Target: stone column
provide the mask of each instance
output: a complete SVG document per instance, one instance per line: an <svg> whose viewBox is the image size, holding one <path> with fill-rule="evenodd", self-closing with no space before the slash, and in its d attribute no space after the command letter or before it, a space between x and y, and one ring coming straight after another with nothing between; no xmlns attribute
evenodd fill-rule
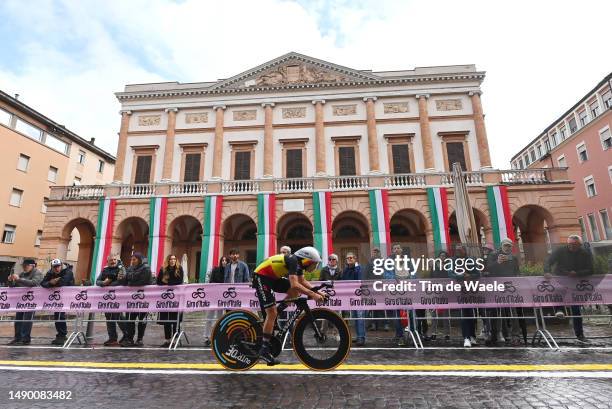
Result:
<svg viewBox="0 0 612 409"><path fill-rule="evenodd" d="M491 168L491 162L487 136L484 121L484 117L480 97L480 91L475 92L469 92L469 96L471 97L472 108L473 110L477 144L479 153L481 170L483 168Z"/></svg>
<svg viewBox="0 0 612 409"><path fill-rule="evenodd" d="M380 173L379 155L376 123L375 108L374 103L377 98L375 97L367 97L363 99L366 104L367 122L368 150L370 173Z"/></svg>
<svg viewBox="0 0 612 409"><path fill-rule="evenodd" d="M221 179L222 160L223 150L224 122L224 112L227 106L223 105L217 105L213 107L216 113L215 134L214 143L214 147L212 175L212 179Z"/></svg>
<svg viewBox="0 0 612 409"><path fill-rule="evenodd" d="M316 163L316 175L321 176L326 175L326 153L324 123L324 116L323 105L325 104L325 100L316 100L311 102L315 105L315 141Z"/></svg>
<svg viewBox="0 0 612 409"><path fill-rule="evenodd" d="M170 181L172 178L172 174L174 147L176 124L176 114L179 110L176 108L169 108L165 110L168 114L167 131L164 148L164 158L162 176L162 181Z"/></svg>
<svg viewBox="0 0 612 409"><path fill-rule="evenodd" d="M121 183L123 180L124 164L125 166L127 143L127 135L129 127L129 122L132 112L128 110L124 111L120 111L121 116L122 114L119 136L118 144L116 161L114 171L114 175L113 179L114 183Z"/></svg>
<svg viewBox="0 0 612 409"><path fill-rule="evenodd" d="M424 163L425 171L435 171L435 167L429 119L427 104L427 99L429 98L429 94L421 94L416 96L418 100L419 110L420 132L423 151Z"/></svg>
<svg viewBox="0 0 612 409"><path fill-rule="evenodd" d="M264 131L264 167L263 178L273 178L273 168L274 162L273 153L274 149L273 136L273 111L274 103L267 102L262 104L264 111L265 116Z"/></svg>

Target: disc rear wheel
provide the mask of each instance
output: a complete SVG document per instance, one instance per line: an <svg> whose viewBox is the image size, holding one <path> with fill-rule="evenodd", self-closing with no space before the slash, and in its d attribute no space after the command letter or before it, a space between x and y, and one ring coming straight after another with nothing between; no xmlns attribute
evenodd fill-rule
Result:
<svg viewBox="0 0 612 409"><path fill-rule="evenodd" d="M258 354L262 339L262 328L257 316L249 311L241 310L233 310L222 316L216 323L212 333L212 353L220 364L227 369L236 370L245 370L254 366L258 360Z"/></svg>

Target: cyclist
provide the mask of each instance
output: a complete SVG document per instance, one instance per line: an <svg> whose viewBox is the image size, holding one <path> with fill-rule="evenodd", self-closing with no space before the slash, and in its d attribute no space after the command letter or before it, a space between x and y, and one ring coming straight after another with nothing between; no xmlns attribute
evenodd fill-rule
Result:
<svg viewBox="0 0 612 409"><path fill-rule="evenodd" d="M309 272L315 271L322 262L319 253L314 247L305 247L292 254L281 254L269 257L256 268L253 278L253 285L261 306L265 311L265 320L263 326L263 342L259 353L260 357L270 366L280 363L271 353L270 340L273 336L274 325L278 316L274 292L285 293L287 298L293 298L303 293L316 301L324 300L324 295L311 290L312 286L305 279L303 274L305 270Z"/></svg>

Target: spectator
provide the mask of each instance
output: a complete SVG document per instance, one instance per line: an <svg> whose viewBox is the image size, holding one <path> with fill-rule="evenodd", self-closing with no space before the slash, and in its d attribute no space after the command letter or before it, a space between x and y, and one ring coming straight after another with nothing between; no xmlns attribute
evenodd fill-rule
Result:
<svg viewBox="0 0 612 409"><path fill-rule="evenodd" d="M499 250L489 254L485 276L496 277L514 277L520 274L518 258L513 255L514 242L507 238L501 241L501 246ZM504 337L508 340L508 331L507 318L512 317L515 310L517 315L523 317L522 308L513 309L509 308L490 308L486 310L486 315L493 318L490 321L490 335L486 342L487 345L495 345L498 340L504 342ZM526 329L526 324L523 319L519 323L515 320L511 320L511 328L512 344L516 345L520 343L518 332L518 324ZM498 316L503 317L503 319L497 319Z"/></svg>
<svg viewBox="0 0 612 409"><path fill-rule="evenodd" d="M474 308L464 308L460 310L462 314L461 323L462 336L464 340L464 347L468 348L475 345L479 345L476 339L476 320L474 317ZM468 271L467 269L461 272L456 269L450 272L450 277L461 282L478 279L480 275L479 271L475 270ZM457 245L455 249L454 265L465 265L465 261L468 257L466 253L466 249L461 245Z"/></svg>
<svg viewBox="0 0 612 409"><path fill-rule="evenodd" d="M346 254L346 265L341 276L341 280L362 280L362 275L361 266L357 265L357 261L354 253L350 252ZM351 316L355 321L355 328L357 336L356 343L357 346L361 346L365 345L366 332L364 319L365 311L363 310L351 310Z"/></svg>
<svg viewBox="0 0 612 409"><path fill-rule="evenodd" d="M339 270L338 263L338 256L333 253L329 255L327 265L322 268L320 274L320 281L332 281L339 280L341 275Z"/></svg>
<svg viewBox="0 0 612 409"><path fill-rule="evenodd" d="M251 281L249 269L246 263L240 260L240 252L236 249L231 249L229 254L230 256L230 264L226 265L224 275L224 283L245 283Z"/></svg>
<svg viewBox="0 0 612 409"><path fill-rule="evenodd" d="M9 287L35 287L39 286L43 278L42 272L37 267L36 260L27 258L23 260L22 267L23 271L18 275L14 273L7 277ZM8 345L29 345L31 341L32 322L34 317L34 311L29 312L16 312L15 317L14 328L15 332L14 339L9 342Z"/></svg>
<svg viewBox="0 0 612 409"><path fill-rule="evenodd" d="M160 270L156 281L157 285L174 286L183 284L184 274L183 268L178 262L176 255L171 254L167 256L165 264ZM177 312L168 312L160 312L158 317L159 321L159 324L163 325L164 329L165 342L159 347L164 348L169 348L173 335L180 331L180 323L182 320L182 314Z"/></svg>
<svg viewBox="0 0 612 409"><path fill-rule="evenodd" d="M371 257L367 264L366 263L364 278L367 280L380 280L383 276L375 274L374 269L374 264L376 260L382 260L380 249L374 246L371 251ZM388 324L385 319L386 312L383 310L375 310L369 312L369 315L372 319L369 326L368 330L371 331L379 330L379 327L387 326L386 327L388 331Z"/></svg>
<svg viewBox="0 0 612 409"><path fill-rule="evenodd" d="M593 261L591 253L583 247L581 238L577 235L570 235L567 240L567 245L556 249L545 262L544 267L545 279L551 279L551 269L555 275L559 275L573 277L586 277L594 274ZM570 307L573 318L573 324L575 335L580 342L586 343L588 341L584 335L580 306L574 305ZM565 318L565 314L562 310L558 310L555 315L559 318Z"/></svg>
<svg viewBox="0 0 612 409"><path fill-rule="evenodd" d="M447 309L439 309L435 310L432 310L432 332L431 339L434 340L437 338L437 331L440 320L443 320L444 332L445 336L444 337L445 341L450 340L450 311ZM442 262L434 265L434 269L430 273L431 278L436 279L447 279L449 275L448 263L444 261L448 258L448 254L445 250L438 251L438 259Z"/></svg>
<svg viewBox="0 0 612 409"><path fill-rule="evenodd" d="M116 286L119 285L119 275L125 275L125 269L123 265L116 254L110 254L107 259L107 264L101 272L96 281L96 285L102 287ZM105 314L107 331L109 339L103 343L104 346L119 346L117 328L117 324L124 334L124 325L121 321L121 314L117 312L106 312Z"/></svg>
<svg viewBox="0 0 612 409"><path fill-rule="evenodd" d="M286 255L290 255L292 252L292 251L291 247L287 246L282 246L280 249L280 254Z"/></svg>
<svg viewBox="0 0 612 409"><path fill-rule="evenodd" d="M222 310L211 310L205 313L204 330L204 343L207 348L212 344L210 338L213 325L221 315ZM211 273L209 281L211 283L224 283L225 269L228 264L229 265L230 259L226 256L222 256L217 267L214 267Z"/></svg>
<svg viewBox="0 0 612 409"><path fill-rule="evenodd" d="M59 259L54 259L51 263L51 269L46 273L40 285L45 288L54 288L74 285L74 274L73 276L72 266L64 263ZM51 343L54 345L64 345L67 338L67 331L66 316L64 312L54 312L55 327L57 332L56 337Z"/></svg>
<svg viewBox="0 0 612 409"><path fill-rule="evenodd" d="M383 277L387 279L403 280L411 278L411 266L403 264L404 256L409 257L409 254L404 254L404 250L399 243L392 244L392 252L391 256L394 261L394 267L392 270L386 271ZM404 337L404 326L402 323L402 315L401 310L388 310L386 314L394 320L395 332L395 337L398 346L406 346L406 341ZM405 311L410 321L413 321L411 314L411 312Z"/></svg>
<svg viewBox="0 0 612 409"><path fill-rule="evenodd" d="M130 265L127 269L124 275L119 275L119 280L121 285L130 286L145 286L150 284L152 274L141 253L136 252L131 256ZM120 344L122 347L143 346L143 339L146 328L146 322L147 312L132 312L127 314L127 321L125 324L125 336L123 340ZM136 334L136 322L138 319L138 334L136 343L133 341Z"/></svg>

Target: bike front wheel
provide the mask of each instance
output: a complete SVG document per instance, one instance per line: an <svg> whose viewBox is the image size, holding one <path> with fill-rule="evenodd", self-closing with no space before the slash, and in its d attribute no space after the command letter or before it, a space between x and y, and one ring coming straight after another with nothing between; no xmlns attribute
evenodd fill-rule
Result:
<svg viewBox="0 0 612 409"><path fill-rule="evenodd" d="M327 309L318 308L311 310L312 319L306 314L302 315L298 320L295 326L292 337L294 350L300 361L309 368L315 370L330 370L335 368L343 362L348 356L350 349L350 332L345 322L339 315L332 311Z"/></svg>

